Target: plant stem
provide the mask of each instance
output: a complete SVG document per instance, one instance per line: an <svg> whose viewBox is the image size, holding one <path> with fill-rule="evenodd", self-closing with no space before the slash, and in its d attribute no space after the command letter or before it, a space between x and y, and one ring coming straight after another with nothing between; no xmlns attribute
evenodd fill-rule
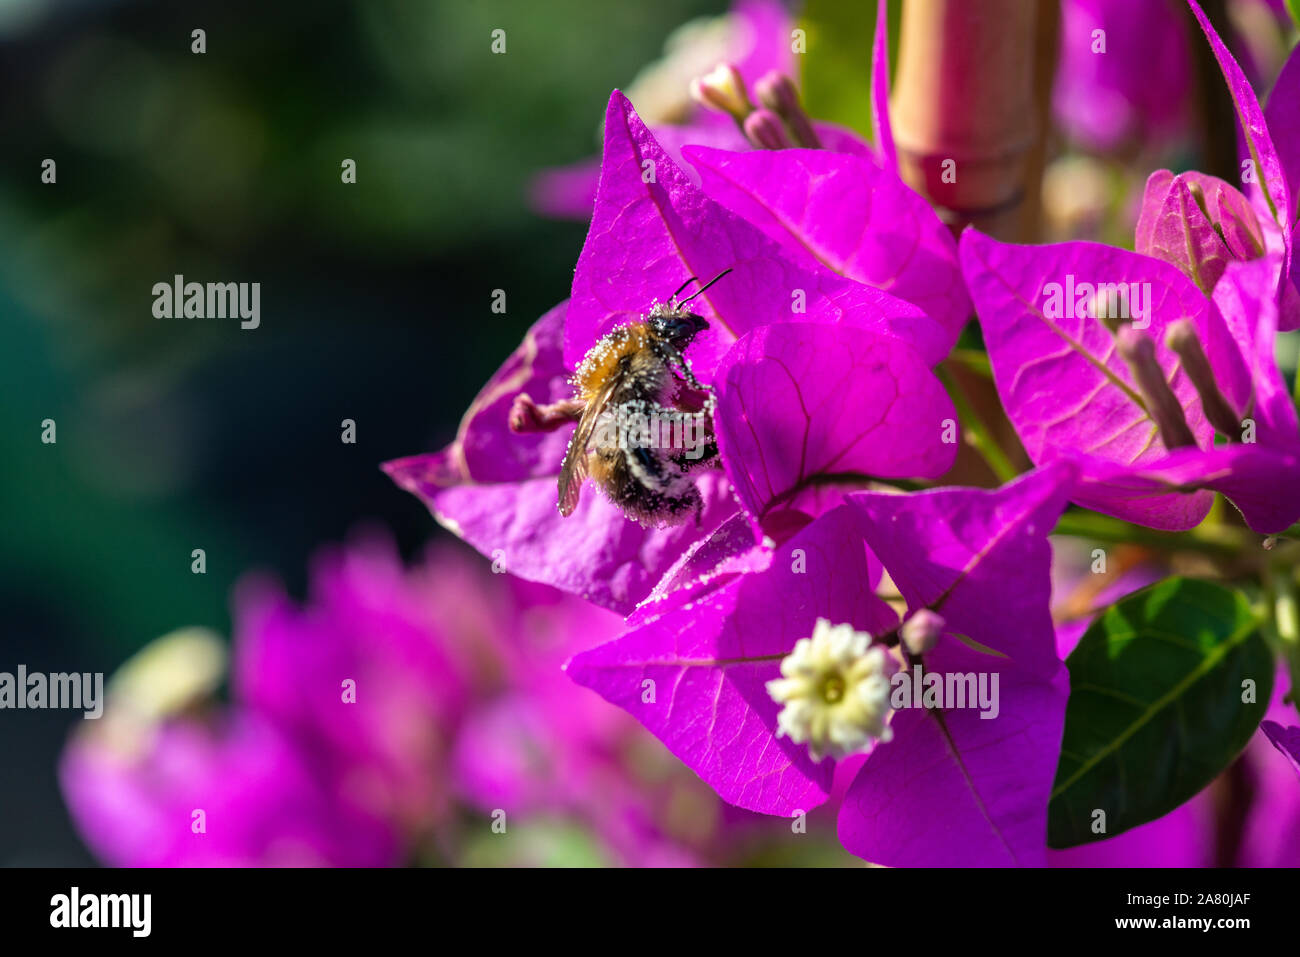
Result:
<svg viewBox="0 0 1300 957"><path fill-rule="evenodd" d="M959 363L969 370L986 378L992 378L991 364L987 353L979 349L961 348L954 348L947 358L951 361Z"/></svg>
<svg viewBox="0 0 1300 957"><path fill-rule="evenodd" d="M1016 478L1019 474L1007 456L993 438L986 425L977 413L955 378L941 364L937 371L956 408L963 427L963 435L967 443L981 455L1000 483L1006 483Z"/></svg>
<svg viewBox="0 0 1300 957"><path fill-rule="evenodd" d="M1300 613L1298 609L1295 583L1291 568L1274 570L1268 591L1273 599L1271 610L1277 635L1280 640L1291 681L1290 702L1300 712L1300 697L1296 696L1300 688Z"/></svg>
<svg viewBox="0 0 1300 957"><path fill-rule="evenodd" d="M1235 555L1253 546L1262 550L1262 537L1245 529L1222 525L1203 525L1185 532L1166 532L1135 525L1098 513L1083 511L1068 511L1060 517L1053 534L1068 535L1094 541L1124 544L1136 544L1168 551L1189 550L1226 555Z"/></svg>

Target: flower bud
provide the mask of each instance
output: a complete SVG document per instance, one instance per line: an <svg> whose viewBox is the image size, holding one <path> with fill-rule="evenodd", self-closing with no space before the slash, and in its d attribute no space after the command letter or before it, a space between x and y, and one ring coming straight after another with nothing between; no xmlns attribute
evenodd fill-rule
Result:
<svg viewBox="0 0 1300 957"><path fill-rule="evenodd" d="M508 414L508 425L512 432L523 434L541 432L549 432L579 419L585 407L580 400L562 400L551 404L539 405L526 392L516 395Z"/></svg>
<svg viewBox="0 0 1300 957"><path fill-rule="evenodd" d="M768 109L760 108L751 113L744 122L743 126L746 137L755 146L761 149L780 149L791 148L794 144L789 138L783 123L777 115Z"/></svg>
<svg viewBox="0 0 1300 957"><path fill-rule="evenodd" d="M1194 171L1175 176L1166 169L1152 174L1146 185L1135 236L1137 252L1174 264L1209 295L1230 261L1255 259L1265 254L1264 233L1258 217L1245 196L1224 180Z"/></svg>
<svg viewBox="0 0 1300 957"><path fill-rule="evenodd" d="M1147 334L1128 324L1119 329L1116 337L1118 352L1128 365L1146 405L1147 411L1157 426L1163 443L1168 451L1183 447L1196 447L1195 438L1186 422L1182 408L1166 379L1164 371L1156 359L1154 342Z"/></svg>
<svg viewBox="0 0 1300 957"><path fill-rule="evenodd" d="M823 148L807 114L803 110L795 84L789 77L776 71L769 71L755 85L755 92L761 105L772 111L784 121L798 146L809 148Z"/></svg>
<svg viewBox="0 0 1300 957"><path fill-rule="evenodd" d="M946 621L942 616L927 608L921 608L903 623L900 634L901 641L911 655L922 655L933 649L946 625Z"/></svg>
<svg viewBox="0 0 1300 957"><path fill-rule="evenodd" d="M1179 356L1184 370L1199 394L1206 417L1218 432L1231 438L1239 438L1241 421L1219 389L1207 358L1191 321L1187 319L1180 319L1171 324L1166 334L1165 345Z"/></svg>
<svg viewBox="0 0 1300 957"><path fill-rule="evenodd" d="M702 105L731 114L739 124L755 109L749 100L744 81L736 67L727 63L720 63L714 70L691 81L690 90L692 97Z"/></svg>

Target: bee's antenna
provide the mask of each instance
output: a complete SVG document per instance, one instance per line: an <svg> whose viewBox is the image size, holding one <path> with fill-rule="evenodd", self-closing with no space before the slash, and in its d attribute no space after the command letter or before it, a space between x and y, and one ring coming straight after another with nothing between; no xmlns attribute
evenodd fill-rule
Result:
<svg viewBox="0 0 1300 957"><path fill-rule="evenodd" d="M675 301L677 296L689 285L693 282L698 281L697 277L691 276L674 292L670 298L670 302Z"/></svg>
<svg viewBox="0 0 1300 957"><path fill-rule="evenodd" d="M681 305L700 295L720 279L732 271L732 268L726 268L698 290L691 296L679 302L678 305Z"/></svg>

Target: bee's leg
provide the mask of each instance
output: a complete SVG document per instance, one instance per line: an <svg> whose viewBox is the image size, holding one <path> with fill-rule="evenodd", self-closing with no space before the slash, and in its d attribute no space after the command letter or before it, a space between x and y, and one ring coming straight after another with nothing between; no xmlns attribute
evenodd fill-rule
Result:
<svg viewBox="0 0 1300 957"><path fill-rule="evenodd" d="M700 383L687 363L684 357L678 354L678 358L683 379L696 391L708 391L704 385Z"/></svg>
<svg viewBox="0 0 1300 957"><path fill-rule="evenodd" d="M683 384L684 388L679 388L673 403L677 409L688 412L699 412L704 411L711 415L717 397L712 389L702 383L697 379L679 351L667 344L655 343L655 354L659 356L671 373Z"/></svg>
<svg viewBox="0 0 1300 957"><path fill-rule="evenodd" d="M706 387L702 385L694 375L681 352L670 344L661 340L657 340L652 343L652 348L658 358L681 380L697 391L707 391Z"/></svg>

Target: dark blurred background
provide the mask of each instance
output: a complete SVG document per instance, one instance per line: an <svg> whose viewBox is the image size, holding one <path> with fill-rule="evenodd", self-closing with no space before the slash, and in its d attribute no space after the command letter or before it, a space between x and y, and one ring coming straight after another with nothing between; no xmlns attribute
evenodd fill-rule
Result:
<svg viewBox="0 0 1300 957"><path fill-rule="evenodd" d="M436 533L426 510L378 471L380 461L435 448L449 440L468 401L539 314L566 296L585 228L535 217L525 202L527 181L538 169L595 154L607 94L660 54L671 29L691 17L724 12L724 0L666 0L634 5L572 0L304 0L300 2L106 2L102 0L0 0L0 499L4 504L0 547L1 671L111 671L145 642L183 625L206 625L228 635L230 586L249 569L272 570L300 595L311 552L367 521L388 526L408 556ZM54 778L57 757L77 712L0 711L0 865L92 864L69 822ZM234 319L154 319L152 286L179 273L193 281L261 282L261 326L243 331ZM491 54L491 31L506 30L507 54ZM194 548L206 549L207 574L190 573ZM357 161L356 185L340 182L344 158ZM507 313L491 312L492 289L507 291ZM57 422L57 445L39 440L46 418ZM339 441L344 418L356 421L356 444ZM41 163L57 162L57 183L41 184ZM206 30L207 53L190 52L196 28Z"/></svg>

